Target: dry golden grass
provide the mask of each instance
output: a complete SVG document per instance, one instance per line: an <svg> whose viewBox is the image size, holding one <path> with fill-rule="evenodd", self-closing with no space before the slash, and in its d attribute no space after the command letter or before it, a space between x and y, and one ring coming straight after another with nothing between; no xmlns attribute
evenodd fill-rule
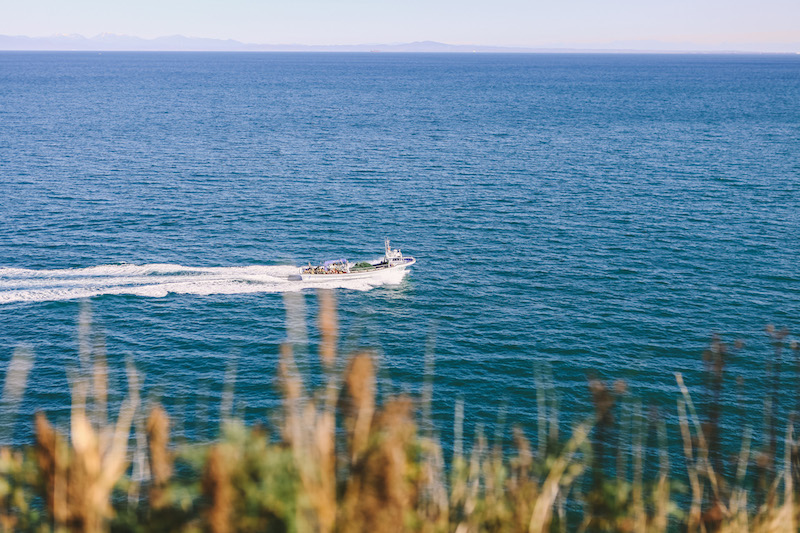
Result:
<svg viewBox="0 0 800 533"><path fill-rule="evenodd" d="M54 529L59 530L63 529L93 533L106 530L106 524L114 516L110 498L114 488L127 469L130 428L134 413L138 406L138 387L136 372L130 367L128 376L130 387L128 399L122 404L115 426L93 424L86 413L86 383L79 380L74 384L70 437L69 441L55 430L40 412L36 417L36 455L46 491L46 502L54 520Z"/></svg>
<svg viewBox="0 0 800 533"><path fill-rule="evenodd" d="M82 310L80 324L81 367L72 380L72 405L69 435L58 432L41 412L35 418L36 447L33 453L0 447L0 530L5 531L171 531L228 533L242 531L424 533L603 531L655 533L670 531L772 533L798 531L797 478L800 471L800 452L791 423L785 431L782 458L775 460L776 443L753 452L750 432L744 434L732 478L722 474L718 452L720 410L700 415L682 375L676 374L676 397L681 439L688 490L676 495L664 421L647 422L638 403L628 399L624 382L588 381L596 413L561 439L553 401L537 381L538 443L533 447L520 427L513 428L513 450L488 444L480 427L468 453L463 446L463 402L456 405L453 456L447 469L442 447L426 420L431 394L426 384L421 399L398 395L377 401L375 355L361 350L344 358L338 348L339 330L333 293L319 294L320 360L324 382L316 391L308 389L289 341L282 346L278 371L283 402L275 436L260 428L250 428L224 413L221 436L215 443L177 446L171 443L169 415L160 405L151 405L141 431L147 437L146 479L142 482L130 474L132 424L139 405L138 377L132 366L128 370L128 394L112 421L108 418L107 369L103 339L91 332L89 308ZM10 412L21 396L32 356L24 350L16 354L7 372L2 405ZM706 355L713 398L722 386L727 349L716 337ZM644 454L648 431L656 431L659 442L657 470L645 472ZM789 332L768 332L778 355ZM630 455L618 450L615 467L606 463L620 445L629 447ZM800 362L797 344L788 344ZM762 497L752 487L765 486ZM629 406L623 415L619 404Z"/></svg>

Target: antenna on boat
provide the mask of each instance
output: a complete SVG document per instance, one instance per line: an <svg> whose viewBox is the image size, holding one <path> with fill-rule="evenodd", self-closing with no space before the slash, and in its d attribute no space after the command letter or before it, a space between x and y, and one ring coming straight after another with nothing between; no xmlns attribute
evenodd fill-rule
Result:
<svg viewBox="0 0 800 533"><path fill-rule="evenodd" d="M390 241L388 237L385 237L385 250L386 256L388 259L391 250L390 245Z"/></svg>

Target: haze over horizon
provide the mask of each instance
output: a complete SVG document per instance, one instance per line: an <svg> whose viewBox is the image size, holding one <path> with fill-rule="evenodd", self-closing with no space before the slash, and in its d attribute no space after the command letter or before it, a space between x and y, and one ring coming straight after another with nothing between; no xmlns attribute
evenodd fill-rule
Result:
<svg viewBox="0 0 800 533"><path fill-rule="evenodd" d="M572 0L556 5L534 4L520 0L498 0L490 4L482 0L440 0L434 3L412 0L402 3L378 3L365 0L344 0L334 3L317 0L299 0L293 3L264 2L257 3L252 0L231 0L223 4L214 0L189 0L124 2L111 4L97 0L77 0L67 3L50 0L33 0L29 2L9 3L0 10L0 35L37 38L76 34L89 37L105 34L132 36L148 39L179 35L194 38L233 40L249 44L329 46L406 43L429 41L458 45L527 48L626 48L632 43L659 43L669 48L699 50L800 51L795 47L800 41L800 4L787 0L764 0L757 5L743 1L727 2L720 0L686 0L648 5L632 0L612 0L600 4L586 0Z"/></svg>
<svg viewBox="0 0 800 533"><path fill-rule="evenodd" d="M61 34L45 37L35 37L0 35L0 51L90 51L94 52L139 51L276 52L390 52L449 53L669 53L715 53L800 54L800 42L788 43L722 43L713 45L688 42L669 42L650 40L628 41L578 45L558 44L535 47L501 46L474 44L455 44L432 41L420 41L401 43L373 43L334 45L283 44L279 43L247 43L230 39L201 38L172 35L146 39L137 36L103 33L91 37L75 34Z"/></svg>

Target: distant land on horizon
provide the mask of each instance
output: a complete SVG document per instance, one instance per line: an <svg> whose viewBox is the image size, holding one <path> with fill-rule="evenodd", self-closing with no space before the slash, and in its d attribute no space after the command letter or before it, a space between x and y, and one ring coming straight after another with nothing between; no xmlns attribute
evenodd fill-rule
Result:
<svg viewBox="0 0 800 533"><path fill-rule="evenodd" d="M769 53L800 54L800 43L763 43L704 45L696 43L677 43L658 41L623 41L581 46L557 45L537 47L494 46L486 45L458 45L427 41L393 44L315 45L291 44L256 44L227 39L199 38L176 35L147 39L134 36L105 33L89 38L76 34L35 37L0 35L0 51L217 51L240 52L368 52L423 53Z"/></svg>

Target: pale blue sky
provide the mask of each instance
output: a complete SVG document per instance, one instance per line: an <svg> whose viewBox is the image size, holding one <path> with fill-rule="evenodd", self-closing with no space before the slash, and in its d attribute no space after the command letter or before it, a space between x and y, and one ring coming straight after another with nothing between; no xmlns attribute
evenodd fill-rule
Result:
<svg viewBox="0 0 800 533"><path fill-rule="evenodd" d="M289 44L344 44L393 43L429 40L458 44L521 46L568 46L640 40L687 42L711 45L726 43L775 43L800 42L800 0L669 0L654 2L635 0L394 0L286 0L126 0L0 0L0 34L38 36L75 33L90 36L104 32L134 35L147 38L177 34L195 37L230 38L249 43Z"/></svg>

